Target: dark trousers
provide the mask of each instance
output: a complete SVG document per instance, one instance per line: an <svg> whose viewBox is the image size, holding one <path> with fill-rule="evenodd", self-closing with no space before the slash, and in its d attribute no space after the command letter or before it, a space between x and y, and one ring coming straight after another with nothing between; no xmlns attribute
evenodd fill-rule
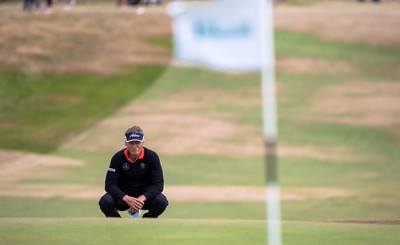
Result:
<svg viewBox="0 0 400 245"><path fill-rule="evenodd" d="M101 210L105 215L107 217L121 217L118 211L125 211L129 209L129 205L121 199L115 198L111 195L107 193L101 197L99 201L99 205ZM143 215L143 218L156 218L163 213L168 205L168 200L162 193L151 199L146 200L144 205L142 209L147 210L149 211Z"/></svg>

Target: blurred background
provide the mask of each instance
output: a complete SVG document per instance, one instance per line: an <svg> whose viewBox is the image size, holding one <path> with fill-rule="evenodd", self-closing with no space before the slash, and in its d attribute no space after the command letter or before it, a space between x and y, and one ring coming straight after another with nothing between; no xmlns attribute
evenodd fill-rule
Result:
<svg viewBox="0 0 400 245"><path fill-rule="evenodd" d="M159 153L166 180L165 192L171 204L161 218L196 218L265 220L265 175L261 117L260 78L259 73L227 74L196 68L174 67L171 17L166 14L165 7L170 1L156 2L147 6L138 6L131 2L80 0L73 2L45 1L29 3L0 0L0 167L0 217L103 217L96 202L104 192L104 179L111 156L123 146L123 132L132 125L140 125L146 132L146 146ZM394 221L400 217L399 169L400 127L400 1L377 1L281 0L274 3L274 14L279 137L278 142L279 179L282 193L282 219L287 220L357 220L364 222Z"/></svg>

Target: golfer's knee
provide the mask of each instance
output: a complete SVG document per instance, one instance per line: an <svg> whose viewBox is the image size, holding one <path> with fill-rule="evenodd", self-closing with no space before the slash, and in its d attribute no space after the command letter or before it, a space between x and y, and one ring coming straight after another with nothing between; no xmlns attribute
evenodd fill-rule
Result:
<svg viewBox="0 0 400 245"><path fill-rule="evenodd" d="M109 194L107 193L101 197L99 201L99 206L102 207L113 206L114 200L112 196Z"/></svg>
<svg viewBox="0 0 400 245"><path fill-rule="evenodd" d="M154 199L153 204L161 208L164 208L165 209L168 205L169 204L167 198L162 194L160 194Z"/></svg>

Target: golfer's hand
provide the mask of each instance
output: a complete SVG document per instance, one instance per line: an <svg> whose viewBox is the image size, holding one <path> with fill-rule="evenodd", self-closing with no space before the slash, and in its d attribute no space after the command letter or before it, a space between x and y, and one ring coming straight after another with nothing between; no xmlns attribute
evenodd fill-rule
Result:
<svg viewBox="0 0 400 245"><path fill-rule="evenodd" d="M136 211L142 208L144 204L144 200L141 198L136 198L131 196L125 195L123 198L123 199L131 208L131 209Z"/></svg>

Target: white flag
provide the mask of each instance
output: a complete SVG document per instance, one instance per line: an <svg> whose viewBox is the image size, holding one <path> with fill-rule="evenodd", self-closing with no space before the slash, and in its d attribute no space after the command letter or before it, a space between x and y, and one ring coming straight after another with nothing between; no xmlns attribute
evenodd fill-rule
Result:
<svg viewBox="0 0 400 245"><path fill-rule="evenodd" d="M207 66L213 69L223 71L260 71L262 82L263 114L263 124L265 143L271 146L266 159L267 168L271 171L268 175L266 193L267 198L266 202L267 212L268 244L281 245L281 228L280 191L276 176L277 176L275 144L277 136L276 95L275 82L272 13L272 0L221 0L195 5L189 5L182 2L174 2L168 6L168 10L174 17L173 23L175 46L175 58L181 62Z"/></svg>
<svg viewBox="0 0 400 245"><path fill-rule="evenodd" d="M261 28L269 25L260 22L270 19L260 13L260 8L265 8L265 5L260 4L260 0L221 0L204 3L196 4L187 4L183 2L174 2L168 5L168 12L174 17L173 22L173 26L175 46L175 57L178 62L206 66L216 70L241 72L252 71L260 71L261 67L262 48L260 43L262 39L260 33L269 31Z"/></svg>

